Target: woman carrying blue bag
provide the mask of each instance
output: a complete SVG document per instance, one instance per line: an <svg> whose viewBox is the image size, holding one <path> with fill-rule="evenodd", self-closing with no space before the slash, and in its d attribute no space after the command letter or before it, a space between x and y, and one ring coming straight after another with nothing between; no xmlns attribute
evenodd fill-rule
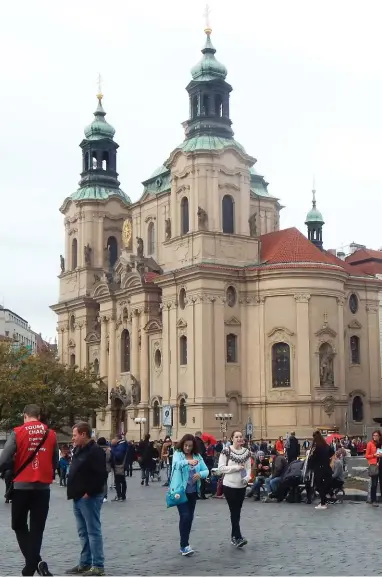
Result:
<svg viewBox="0 0 382 577"><path fill-rule="evenodd" d="M168 507L177 506L179 514L180 552L184 557L195 553L189 544L189 536L191 531L197 497L200 490L200 480L206 478L209 473L208 469L198 451L194 435L189 434L185 434L178 444L173 456L172 473L170 484L166 499Z"/></svg>

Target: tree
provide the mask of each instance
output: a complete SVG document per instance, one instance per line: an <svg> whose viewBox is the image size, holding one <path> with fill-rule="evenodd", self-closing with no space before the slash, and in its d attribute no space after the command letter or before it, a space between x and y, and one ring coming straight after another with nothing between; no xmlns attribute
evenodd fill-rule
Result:
<svg viewBox="0 0 382 577"><path fill-rule="evenodd" d="M88 420L94 411L104 408L107 403L107 387L95 373L92 367L81 369L77 367L70 367L59 363L52 351L47 350L37 355L33 355L24 348L16 349L8 343L0 343L0 429L7 430L22 423L22 411L26 404L35 403L40 407L42 420L51 428L57 431L62 432L79 420Z"/></svg>

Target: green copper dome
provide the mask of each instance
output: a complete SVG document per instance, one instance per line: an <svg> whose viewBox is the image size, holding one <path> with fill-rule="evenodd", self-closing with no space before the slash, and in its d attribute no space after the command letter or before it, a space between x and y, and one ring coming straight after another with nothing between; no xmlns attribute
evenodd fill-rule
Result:
<svg viewBox="0 0 382 577"><path fill-rule="evenodd" d="M225 66L216 60L215 56L216 50L212 44L210 36L211 34L211 29L207 28L205 31L207 36L205 46L202 50L203 57L200 62L190 70L194 81L206 81L220 79L224 81L227 75L227 70Z"/></svg>
<svg viewBox="0 0 382 577"><path fill-rule="evenodd" d="M98 100L98 105L96 110L94 114L94 118L93 122L86 127L84 132L87 140L113 139L115 134L115 130L105 119L106 113L103 108L102 103L102 95L100 94L97 96Z"/></svg>
<svg viewBox="0 0 382 577"><path fill-rule="evenodd" d="M78 190L71 194L70 199L74 201L84 200L97 201L103 201L107 200L113 196L119 198L124 204L129 205L131 204L131 200L128 195L118 188L108 187L96 185L90 185L79 188Z"/></svg>
<svg viewBox="0 0 382 577"><path fill-rule="evenodd" d="M312 204L312 208L307 214L305 224L307 225L310 223L315 223L324 224L322 213L317 209L316 204L315 192L314 188L312 192L313 196Z"/></svg>
<svg viewBox="0 0 382 577"><path fill-rule="evenodd" d="M246 154L244 147L232 138L227 138L211 135L206 134L204 135L198 135L184 141L177 147L185 152L192 152L198 150L221 150L228 147L235 148L242 153Z"/></svg>

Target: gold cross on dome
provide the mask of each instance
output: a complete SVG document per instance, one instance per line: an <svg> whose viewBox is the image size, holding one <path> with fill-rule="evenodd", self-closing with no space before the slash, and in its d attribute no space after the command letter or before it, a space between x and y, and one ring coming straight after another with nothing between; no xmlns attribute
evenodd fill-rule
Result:
<svg viewBox="0 0 382 577"><path fill-rule="evenodd" d="M99 72L97 81L98 85L98 92L97 97L101 99L102 99L103 96L102 91L102 77L100 73Z"/></svg>

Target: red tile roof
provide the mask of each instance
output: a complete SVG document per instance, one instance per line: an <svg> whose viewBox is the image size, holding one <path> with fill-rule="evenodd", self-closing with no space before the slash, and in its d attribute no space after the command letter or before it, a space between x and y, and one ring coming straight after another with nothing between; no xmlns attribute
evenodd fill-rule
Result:
<svg viewBox="0 0 382 577"><path fill-rule="evenodd" d="M338 262L334 262L325 251L320 250L297 229L293 227L288 229L278 231L260 236L261 246L261 262L266 264L285 263L318 263L332 265L338 265ZM334 258L336 261L340 259Z"/></svg>
<svg viewBox="0 0 382 577"><path fill-rule="evenodd" d="M153 281L159 274L155 272L148 272L144 273L144 279L146 283L149 283Z"/></svg>
<svg viewBox="0 0 382 577"><path fill-rule="evenodd" d="M352 254L346 257L346 262L351 263L374 259L382 261L382 251L380 251L369 249L359 249Z"/></svg>
<svg viewBox="0 0 382 577"><path fill-rule="evenodd" d="M278 231L260 236L261 246L261 254L260 258L263 265L278 265L283 268L298 264L305 266L314 264L315 267L324 268L339 268L354 276L366 276L360 269L355 270L351 265L332 254L326 251L321 251L297 229L293 227L288 229Z"/></svg>

